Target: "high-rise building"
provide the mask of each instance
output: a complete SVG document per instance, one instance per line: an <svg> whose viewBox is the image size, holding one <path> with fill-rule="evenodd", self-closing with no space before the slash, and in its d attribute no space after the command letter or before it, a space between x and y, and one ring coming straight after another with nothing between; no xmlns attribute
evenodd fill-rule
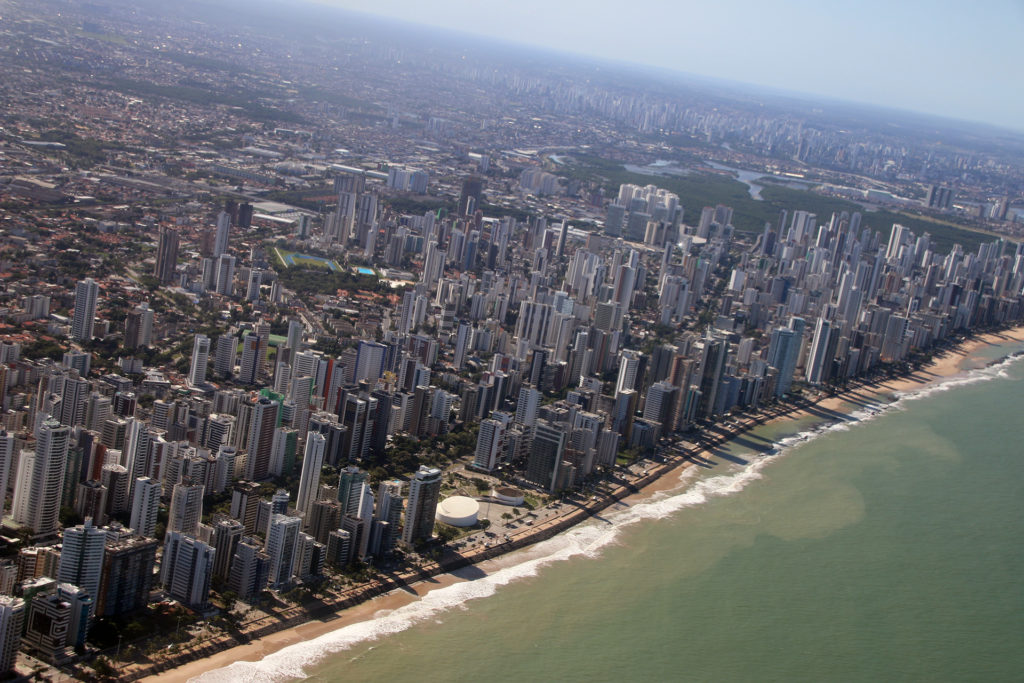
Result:
<svg viewBox="0 0 1024 683"><path fill-rule="evenodd" d="M217 221L213 253L213 257L216 258L226 253L228 249L231 224L231 216L225 211L221 211L217 217Z"/></svg>
<svg viewBox="0 0 1024 683"><path fill-rule="evenodd" d="M256 268L251 268L249 274L246 290L245 298L249 301L258 301L262 282L263 270Z"/></svg>
<svg viewBox="0 0 1024 683"><path fill-rule="evenodd" d="M459 198L458 211L458 216L472 216L480 206L484 184L484 179L479 176L470 176L463 181Z"/></svg>
<svg viewBox="0 0 1024 683"><path fill-rule="evenodd" d="M768 365L777 369L778 373L774 393L775 397L783 397L791 387L802 341L802 321L801 319L799 332L794 326L792 321L790 327L779 327L772 332L766 358Z"/></svg>
<svg viewBox="0 0 1024 683"><path fill-rule="evenodd" d="M14 668L15 660L21 641L21 636L26 614L26 604L23 599L6 595L0 595L0 675L4 676Z"/></svg>
<svg viewBox="0 0 1024 683"><path fill-rule="evenodd" d="M32 529L36 538L57 534L63 485L69 446L70 429L51 418L42 421L37 433L35 451L22 451L19 461L12 508L12 515L16 522Z"/></svg>
<svg viewBox="0 0 1024 683"><path fill-rule="evenodd" d="M341 520L341 506L336 500L323 499L312 502L311 510L307 525L309 532L318 542L327 544L330 532L339 528Z"/></svg>
<svg viewBox="0 0 1024 683"><path fill-rule="evenodd" d="M207 336L200 334L195 334L190 368L188 380L191 387L199 387L205 383L211 341Z"/></svg>
<svg viewBox="0 0 1024 683"><path fill-rule="evenodd" d="M636 382L640 368L641 360L640 353L633 351L627 350L622 353L617 381L615 391L616 396L624 390L636 390Z"/></svg>
<svg viewBox="0 0 1024 683"><path fill-rule="evenodd" d="M132 499L132 510L130 520L130 526L138 537L154 538L156 526L162 487L160 481L147 476L136 478Z"/></svg>
<svg viewBox="0 0 1024 683"><path fill-rule="evenodd" d="M233 295L234 275L236 261L235 257L229 254L223 254L217 258L216 263L215 290L217 294L229 297Z"/></svg>
<svg viewBox="0 0 1024 683"><path fill-rule="evenodd" d="M231 563L244 532L244 528L240 521L224 516L219 516L214 520L210 543L216 552L213 571L214 577L226 580L230 577Z"/></svg>
<svg viewBox="0 0 1024 683"><path fill-rule="evenodd" d="M320 434L310 433L306 440L299 486L296 501L296 508L303 516L308 527L311 518L312 504L316 500L325 453L326 439Z"/></svg>
<svg viewBox="0 0 1024 683"><path fill-rule="evenodd" d="M106 544L106 532L92 525L92 519L86 519L84 524L64 530L58 573L56 578L60 581L73 584L86 591L93 601L93 607L98 599Z"/></svg>
<svg viewBox="0 0 1024 683"><path fill-rule="evenodd" d="M293 578L296 561L296 546L301 528L301 519L281 514L274 514L270 519L265 550L270 559L270 569L267 583L273 588L278 589L289 584Z"/></svg>
<svg viewBox="0 0 1024 683"><path fill-rule="evenodd" d="M701 395L700 412L705 418L709 418L714 414L717 397L728 355L728 341L721 338L705 338L702 343L701 352L700 387Z"/></svg>
<svg viewBox="0 0 1024 683"><path fill-rule="evenodd" d="M108 540L103 563L102 578L95 610L97 616L115 616L135 613L146 608L154 580L155 559L158 541L152 538L130 538L126 539Z"/></svg>
<svg viewBox="0 0 1024 683"><path fill-rule="evenodd" d="M528 385L520 388L516 409L515 418L515 423L532 429L536 422L541 397L541 393L533 387Z"/></svg>
<svg viewBox="0 0 1024 683"><path fill-rule="evenodd" d="M442 475L439 469L425 466L421 466L410 482L408 503L402 537L404 543L411 546L421 541L430 539L432 535L437 504L439 499L442 481Z"/></svg>
<svg viewBox="0 0 1024 683"><path fill-rule="evenodd" d="M214 370L217 377L222 378L230 377L234 371L234 367L237 359L237 339L233 334L227 333L218 337L215 351Z"/></svg>
<svg viewBox="0 0 1024 683"><path fill-rule="evenodd" d="M179 244L179 235L176 229L166 226L161 226L159 230L158 245L155 268L155 276L163 284L171 283L175 279Z"/></svg>
<svg viewBox="0 0 1024 683"><path fill-rule="evenodd" d="M71 337L77 341L87 341L92 339L93 335L99 289L99 285L90 277L77 283L76 287L74 311L71 332Z"/></svg>
<svg viewBox="0 0 1024 683"><path fill-rule="evenodd" d="M349 466L342 469L339 474L338 493L338 500L341 506L341 516L357 517L361 506L361 499L364 485L366 481L367 473L354 466Z"/></svg>
<svg viewBox="0 0 1024 683"><path fill-rule="evenodd" d="M242 384L256 384L262 364L260 356L261 341L258 335L250 333L243 338L242 343L242 350L241 361L239 371L238 382Z"/></svg>
<svg viewBox="0 0 1024 683"><path fill-rule="evenodd" d="M246 534L252 534L257 532L258 511L260 499L259 494L259 484L247 481L240 481L234 483L230 513L232 518L236 519L242 523Z"/></svg>
<svg viewBox="0 0 1024 683"><path fill-rule="evenodd" d="M67 642L69 646L78 650L84 648L94 609L94 597L85 590L73 584L61 582L56 585L57 594L70 605L70 615Z"/></svg>
<svg viewBox="0 0 1024 683"><path fill-rule="evenodd" d="M380 555L385 555L391 552L397 542L403 508L404 499L402 495L403 483L397 480L381 482L378 491L378 498L375 519L375 528L380 528L381 523L386 525L381 532L375 551Z"/></svg>
<svg viewBox="0 0 1024 683"><path fill-rule="evenodd" d="M538 420L535 429L534 436L530 449L525 476L527 480L551 491L555 490L559 468L561 464L567 438L566 429L545 420Z"/></svg>
<svg viewBox="0 0 1024 683"><path fill-rule="evenodd" d="M243 600L250 601L266 586L270 565L270 559L257 541L251 538L243 538L238 544L229 570L228 588L236 593Z"/></svg>
<svg viewBox="0 0 1024 683"><path fill-rule="evenodd" d="M808 383L815 385L821 384L826 373L826 364L831 362L831 358L828 358L828 353L832 331L831 323L823 318L818 318L814 335L811 344L806 364L805 372Z"/></svg>
<svg viewBox="0 0 1024 683"><path fill-rule="evenodd" d="M365 380L375 381L383 375L388 347L377 342L365 341L360 341L358 346L354 381L358 382Z"/></svg>
<svg viewBox="0 0 1024 683"><path fill-rule="evenodd" d="M353 549L352 538L350 532L339 528L330 532L327 547L326 559L327 563L337 567L343 567L351 561Z"/></svg>
<svg viewBox="0 0 1024 683"><path fill-rule="evenodd" d="M492 413L492 417L481 421L479 429L474 458L474 467L489 472L495 469L501 461L504 451L504 439L505 429L507 425L505 421L498 419Z"/></svg>
<svg viewBox="0 0 1024 683"><path fill-rule="evenodd" d="M75 503L75 511L83 518L92 518L96 524L102 525L106 524L106 513L108 489L96 480L89 480L78 485Z"/></svg>
<svg viewBox="0 0 1024 683"><path fill-rule="evenodd" d="M198 536L202 513L202 501L205 489L203 484L180 483L173 486L167 525L167 531L175 531L190 536Z"/></svg>
<svg viewBox="0 0 1024 683"><path fill-rule="evenodd" d="M61 664L71 659L75 655L68 638L72 628L72 603L59 593L55 584L51 584L51 588L33 595L28 608L28 618L25 623L25 632L22 639L22 646L30 652L53 664Z"/></svg>
<svg viewBox="0 0 1024 683"><path fill-rule="evenodd" d="M160 581L172 596L192 608L201 609L207 605L215 555L214 549L202 541L175 531L168 531L166 535L160 573Z"/></svg>
<svg viewBox="0 0 1024 683"><path fill-rule="evenodd" d="M663 426L663 432L673 431L672 416L678 390L672 383L664 380L652 384L646 396L643 417L645 421L654 421Z"/></svg>
<svg viewBox="0 0 1024 683"><path fill-rule="evenodd" d="M6 504L6 494L11 474L12 466L17 454L15 453L16 443L14 435L7 432L6 430L0 429L0 517L4 515Z"/></svg>
<svg viewBox="0 0 1024 683"><path fill-rule="evenodd" d="M247 441L247 455L245 465L245 479L252 481L262 481L269 477L274 434L278 419L279 403L266 397L261 397L256 401L249 404L252 409L249 426L249 435Z"/></svg>

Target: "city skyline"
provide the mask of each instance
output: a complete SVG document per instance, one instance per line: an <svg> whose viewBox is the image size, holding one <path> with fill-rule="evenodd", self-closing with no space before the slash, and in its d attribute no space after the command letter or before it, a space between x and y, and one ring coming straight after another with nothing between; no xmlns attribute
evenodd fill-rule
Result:
<svg viewBox="0 0 1024 683"><path fill-rule="evenodd" d="M620 8L613 33L592 32L604 61L452 32L503 21L495 7L451 20L444 4L430 16L447 30L417 27L309 4L281 7L267 0L90 0L4 4L0 131L0 505L0 672L132 681L195 660L183 679L230 664L233 647L285 628L302 630L261 642L265 654L290 641L303 669L338 651L317 638L344 625L330 617L375 597L403 622L397 630L373 629L388 657L418 661L389 637L415 624L390 602L418 600L447 573L473 571L468 591L541 573L540 565L580 555L596 559L621 526L683 512L755 481L799 491L798 523L828 517L825 486L792 473L767 479L759 470L799 443L879 417L911 394L919 397L1004 376L1024 350L1024 137L987 126L808 98L612 61L629 39L698 49L699 28L716 35L704 64L743 41L742 24L774 12L762 28L780 47L814 55L821 40L811 18L845 16L788 4L715 23L715 12L679 9L642 4ZM636 555L612 586L617 598L654 587L650 604L620 619L590 580L565 593L570 605L609 606L585 621L615 629L591 641L613 653L590 678L635 678L634 644L613 635L638 617L665 657L642 663L661 681L691 665L674 636L689 623L710 623L686 599L667 611L665 594L697 585L679 562L714 549L707 536ZM833 630L831 615L816 647L788 654L800 631L772 618L780 658L837 662L834 633L850 633L848 661L875 660L876 618ZM860 606L914 580L916 561L937 575L940 563L915 550L906 563L853 593L830 579L808 594L823 609L844 598ZM547 637L522 651L554 680L570 678L594 658ZM895 445L923 453L914 478L926 483L949 461L933 420ZM582 16L525 2L530 26L572 24L559 47L571 50L575 33L608 21L605 4ZM956 666L986 666L989 634L960 634ZM502 643L523 621L542 633L549 619L489 611ZM794 565L849 566L808 560L804 544L769 560L794 577ZM884 649L908 632L927 645L942 638L929 619L879 640ZM923 604L973 619L977 602L950 607L948 587ZM661 566L671 592L638 578L635 568ZM1012 528L1005 544L982 539L985 557L1024 544ZM748 518L748 498L702 509ZM747 623L739 611L718 609L722 630ZM977 555L954 533L941 554ZM891 535L880 526L862 540L869 554ZM892 647L895 667L917 667L921 658ZM509 660L505 674L533 680L526 662ZM713 538L742 545L752 525ZM694 647L737 642L708 631ZM983 479L965 511L990 497ZM546 587L531 580L522 598L535 599ZM565 644L584 644L578 619ZM714 679L730 676L711 652ZM959 490L953 478L928 493ZM750 584L764 587L758 562Z"/></svg>
<svg viewBox="0 0 1024 683"><path fill-rule="evenodd" d="M444 0L426 5L405 0L382 0L370 8L354 0L307 0L313 3L423 26L450 30L517 45L672 71L681 75L713 79L748 88L766 88L790 95L868 105L990 125L1024 133L1024 97L1012 87L1022 55L1017 37L1024 28L1024 5L1007 0L987 1L985 12L967 12L954 1L885 3L876 0L850 5L791 0L771 5L740 0L711 3L664 3L646 0L625 7L605 1L589 4L586 12L536 0L513 3L474 3L467 0ZM660 31L678 24L678 39L657 40Z"/></svg>

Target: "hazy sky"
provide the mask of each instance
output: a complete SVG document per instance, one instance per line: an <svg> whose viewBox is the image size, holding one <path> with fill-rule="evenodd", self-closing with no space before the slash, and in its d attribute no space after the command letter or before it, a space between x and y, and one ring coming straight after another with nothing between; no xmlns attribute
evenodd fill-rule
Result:
<svg viewBox="0 0 1024 683"><path fill-rule="evenodd" d="M1024 131L1024 0L616 0L373 0L318 0L356 10L529 44L677 69L681 71L984 122Z"/></svg>

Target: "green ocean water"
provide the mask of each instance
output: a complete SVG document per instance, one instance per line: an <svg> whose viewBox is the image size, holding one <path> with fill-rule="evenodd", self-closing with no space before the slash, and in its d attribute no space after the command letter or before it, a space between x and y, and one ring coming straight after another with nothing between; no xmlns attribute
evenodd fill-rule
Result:
<svg viewBox="0 0 1024 683"><path fill-rule="evenodd" d="M973 372L968 378L875 412L868 404L857 422L814 431L821 418L753 431L674 491L628 509L620 509L509 560L507 568L491 576L432 592L425 599L379 618L282 651L254 665L236 665L204 676L202 680L282 680L303 676L325 681L459 681L477 679L532 681L798 680L803 681L1007 681L1024 679L1024 364L1023 360ZM974 359L975 366L1018 349L1019 345L988 348Z"/></svg>

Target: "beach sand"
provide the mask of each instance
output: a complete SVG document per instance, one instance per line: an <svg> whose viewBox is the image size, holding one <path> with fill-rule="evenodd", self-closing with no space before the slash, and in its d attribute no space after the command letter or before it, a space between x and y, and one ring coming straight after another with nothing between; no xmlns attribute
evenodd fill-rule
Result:
<svg viewBox="0 0 1024 683"><path fill-rule="evenodd" d="M236 661L257 661L270 654L295 643L307 641L345 626L373 619L376 615L407 605L429 592L464 580L456 572L439 575L390 592L343 611L328 620L315 620L264 637L244 645L237 646L143 679L155 683L182 683L207 671L224 667ZM784 420L793 420L813 415L821 416L847 414L859 403L889 400L894 394L913 391L964 371L967 359L983 347L1015 341L1024 343L1024 326L1005 331L978 336L942 353L933 362L908 376L865 384L845 392L816 401L806 408L793 410L781 416L767 419L741 417L738 429L745 432L748 427ZM624 507L648 498L654 493L679 489L681 476L687 468L695 466L693 461L713 459L713 447L672 466L638 491L624 497L612 507ZM506 555L474 564L478 572L490 573L510 563ZM545 528L559 520L552 521L524 531L524 534L541 536Z"/></svg>

